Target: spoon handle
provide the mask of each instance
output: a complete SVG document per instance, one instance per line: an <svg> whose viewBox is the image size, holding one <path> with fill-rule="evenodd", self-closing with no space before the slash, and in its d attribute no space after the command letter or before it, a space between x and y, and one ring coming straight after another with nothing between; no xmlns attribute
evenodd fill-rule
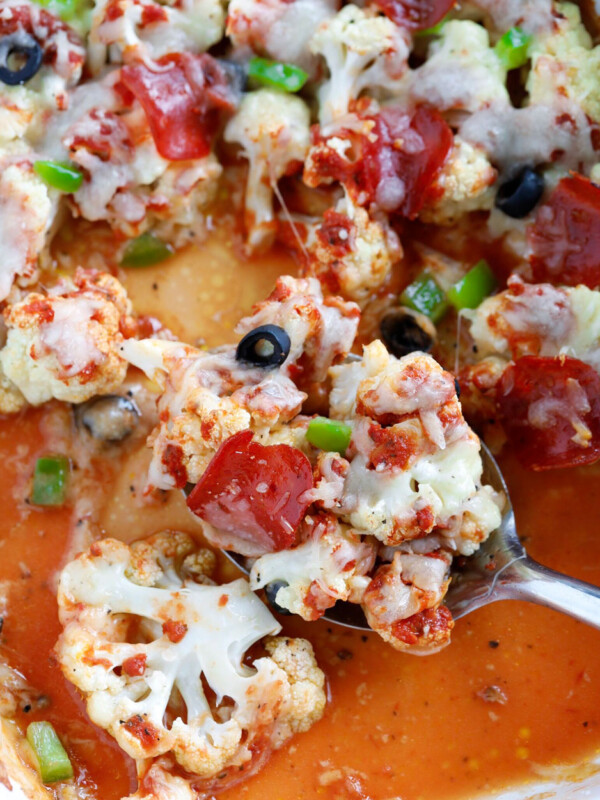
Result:
<svg viewBox="0 0 600 800"><path fill-rule="evenodd" d="M499 579L489 600L512 599L524 600L546 606L569 615L596 628L600 628L600 588L557 572L538 563L527 556L512 563Z"/></svg>

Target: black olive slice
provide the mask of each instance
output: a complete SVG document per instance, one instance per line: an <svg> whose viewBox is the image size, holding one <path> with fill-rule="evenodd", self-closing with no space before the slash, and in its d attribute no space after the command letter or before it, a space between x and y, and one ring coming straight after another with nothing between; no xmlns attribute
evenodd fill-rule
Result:
<svg viewBox="0 0 600 800"><path fill-rule="evenodd" d="M269 324L256 328L245 335L238 345L236 351L236 360L256 366L269 367L275 367L281 365L289 354L291 343L287 332L279 326Z"/></svg>
<svg viewBox="0 0 600 800"><path fill-rule="evenodd" d="M131 435L138 423L140 416L140 410L134 401L127 397L119 395L105 395L96 397L76 408L76 417L78 424L84 427L95 439L105 442L119 442Z"/></svg>
<svg viewBox="0 0 600 800"><path fill-rule="evenodd" d="M23 31L19 31L0 38L0 81L11 86L24 84L36 75L42 64L43 52L39 43L33 36ZM14 69L9 64L10 57L21 56L26 62L18 68Z"/></svg>
<svg viewBox="0 0 600 800"><path fill-rule="evenodd" d="M405 308L396 308L385 314L380 323L380 330L383 341L390 353L397 357L401 357L415 351L429 352L435 341L435 329L432 323L422 315Z"/></svg>
<svg viewBox="0 0 600 800"><path fill-rule="evenodd" d="M290 615L293 613L287 609L280 606L276 601L276 597L279 589L287 587L289 584L285 581L280 580L278 581L273 581L265 586L265 592L268 602L275 612L284 615Z"/></svg>
<svg viewBox="0 0 600 800"><path fill-rule="evenodd" d="M526 167L513 178L501 184L498 189L495 200L496 207L509 217L517 219L523 218L529 214L541 199L544 189L544 178L530 167Z"/></svg>

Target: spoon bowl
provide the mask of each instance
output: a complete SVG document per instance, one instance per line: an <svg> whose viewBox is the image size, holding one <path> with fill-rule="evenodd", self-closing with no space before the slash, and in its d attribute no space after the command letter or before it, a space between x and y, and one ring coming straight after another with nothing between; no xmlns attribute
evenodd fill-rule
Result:
<svg viewBox="0 0 600 800"><path fill-rule="evenodd" d="M504 496L505 501L501 523L472 556L455 558L452 571L452 579L444 601L456 621L481 607L495 601L511 599L530 601L567 614L596 628L600 628L600 588L544 567L529 557L518 536L515 518L507 486L499 466L485 444L481 441L481 451L484 468L483 480ZM325 620L352 629L371 631L361 607L356 604L339 601L323 615ZM249 571L246 557L229 551L223 551L224 555L243 572L247 575Z"/></svg>

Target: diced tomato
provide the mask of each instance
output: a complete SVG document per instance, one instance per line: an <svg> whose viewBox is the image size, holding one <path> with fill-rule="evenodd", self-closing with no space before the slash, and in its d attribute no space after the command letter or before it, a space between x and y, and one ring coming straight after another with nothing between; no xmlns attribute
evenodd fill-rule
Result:
<svg viewBox="0 0 600 800"><path fill-rule="evenodd" d="M178 53L163 57L156 62L159 68L156 72L144 64L129 65L122 68L120 83L142 104L158 152L166 159L175 161L202 158L209 153L212 139L216 132L219 121L219 112L224 109L233 110L235 103L233 95L229 90L229 83L227 74L217 61L207 54L195 55L188 53ZM128 95L121 91L124 98Z"/></svg>
<svg viewBox="0 0 600 800"><path fill-rule="evenodd" d="M591 288L600 287L600 188L584 177L575 173L560 180L547 201L539 207L534 223L528 229L528 239L531 251L530 260L535 281L571 285L584 284Z"/></svg>
<svg viewBox="0 0 600 800"><path fill-rule="evenodd" d="M423 30L437 24L450 10L455 4L455 0L376 0L377 6L394 22L400 26L413 30Z"/></svg>
<svg viewBox="0 0 600 800"><path fill-rule="evenodd" d="M453 143L453 134L449 126L436 110L427 106L420 106L411 115L401 108L385 107L375 118L374 137L370 137L365 144L364 157L365 186L370 193L372 199L383 211L400 214L410 219L416 218L427 198L427 193L447 158Z"/></svg>
<svg viewBox="0 0 600 800"><path fill-rule="evenodd" d="M526 356L519 359L504 371L497 387L497 404L505 431L519 459L526 467L536 470L573 466L595 462L600 456L600 376L592 367L576 359Z"/></svg>
<svg viewBox="0 0 600 800"><path fill-rule="evenodd" d="M232 436L222 444L188 498L187 504L194 513L217 528L264 547L264 553L290 548L295 542L297 529L310 503L302 497L313 485L312 470L309 460L300 450L285 444L265 446L253 441L252 431L242 431Z"/></svg>

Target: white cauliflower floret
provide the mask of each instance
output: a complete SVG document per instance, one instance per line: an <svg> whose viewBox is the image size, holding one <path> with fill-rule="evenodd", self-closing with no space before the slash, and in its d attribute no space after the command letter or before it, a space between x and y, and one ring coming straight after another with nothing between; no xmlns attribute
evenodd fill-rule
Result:
<svg viewBox="0 0 600 800"><path fill-rule="evenodd" d="M378 568L365 592L362 606L369 625L398 650L405 650L415 654L434 653L449 643L453 622L450 614L446 608L440 606L449 584L449 571L451 556L443 551L423 555L411 553L396 552L391 563Z"/></svg>
<svg viewBox="0 0 600 800"><path fill-rule="evenodd" d="M224 31L225 13L222 0L184 0L180 2L159 3L152 0L96 0L89 39L90 64L94 72L100 72L107 60L113 63L150 62L172 53L192 52L196 53L203 52L221 40Z"/></svg>
<svg viewBox="0 0 600 800"><path fill-rule="evenodd" d="M551 30L556 20L553 0L469 0L468 5L480 9L486 13L485 26L491 28L501 35L513 27L518 26L527 33L539 33Z"/></svg>
<svg viewBox="0 0 600 800"><path fill-rule="evenodd" d="M360 315L359 307L354 303L335 296L324 297L321 286L315 278L297 279L285 275L278 278L275 289L266 300L254 306L252 315L242 319L235 329L237 333L244 334L261 325L275 324L284 328L290 338L290 354L282 366L283 371L302 386L312 382L320 383L324 380L331 365L342 361L350 350L357 332Z"/></svg>
<svg viewBox="0 0 600 800"><path fill-rule="evenodd" d="M527 83L531 104L540 104L555 105L557 97L565 97L575 102L596 122L600 122L600 90L598 86L597 75L600 68L600 47L592 47L592 40L581 21L581 13L576 5L569 3L562 3L557 6L560 13L555 22L554 29L546 35L536 36L532 41L529 52L532 64Z"/></svg>
<svg viewBox="0 0 600 800"><path fill-rule="evenodd" d="M231 0L228 7L226 34L236 48L248 47L260 54L282 62L292 63L309 71L313 71L315 58L308 50L308 42L320 24L334 14L337 8L337 0L294 0L290 3L286 0Z"/></svg>
<svg viewBox="0 0 600 800"><path fill-rule="evenodd" d="M0 164L0 240L2 244L2 263L0 267L0 301L7 297L14 281L18 279L25 284L33 282L38 273L38 257L45 248L47 236L56 214L58 203L56 196L33 171L31 163L25 159L20 163L10 163Z"/></svg>
<svg viewBox="0 0 600 800"><path fill-rule="evenodd" d="M273 655L255 658L251 667L243 661L247 650L265 637L278 632L280 627L242 578L222 586L196 583L182 575L181 558L194 552L194 542L180 533L171 547L168 536L160 535L144 542L146 562L154 549L154 578L151 584L144 568L143 586L136 579L136 543L131 548L113 539L102 540L65 567L60 577L58 596L60 618L64 629L55 649L65 676L84 694L90 719L113 735L121 747L136 760L157 759L161 768L167 765L186 771L196 784L227 772L234 776L243 767L248 775L261 764L254 747L263 752L280 747L294 732L306 730L321 717L325 705L324 676L316 665L309 642L284 639L264 643Z"/></svg>
<svg viewBox="0 0 600 800"><path fill-rule="evenodd" d="M576 358L590 365L600 372L600 292L583 286L558 288L548 284L526 284L518 276L511 276L506 290L486 299L478 308L466 313L467 318L471 320L471 335L478 347L478 359L496 355L507 361L528 355L547 357L564 356Z"/></svg>
<svg viewBox="0 0 600 800"><path fill-rule="evenodd" d="M332 514L319 514L307 518L300 534L300 543L292 549L263 555L254 562L250 574L250 586L255 590L271 584L281 584L274 598L277 605L308 620L316 620L339 600L358 602L370 580L366 576L373 566L376 554L376 546L371 542L361 541L361 537L344 525L340 525Z"/></svg>
<svg viewBox="0 0 600 800"><path fill-rule="evenodd" d="M346 455L349 465L345 474L343 491L332 508L359 532L373 535L386 544L396 544L428 534L433 530L445 540L445 548L470 555L500 522L500 499L490 487L481 485L482 465L479 440L464 421L452 377L429 356L416 352L398 360L388 354L381 342L376 341L365 348L362 362L332 367L331 417L352 420L352 439Z"/></svg>
<svg viewBox="0 0 600 800"><path fill-rule="evenodd" d="M425 222L441 225L452 225L465 213L478 210L488 210L493 207L494 193L491 188L496 179L497 173L480 147L475 147L455 136L453 149L435 181L430 193L434 200L429 201L420 213L420 219Z"/></svg>
<svg viewBox="0 0 600 800"><path fill-rule="evenodd" d="M468 20L451 20L444 25L438 38L432 42L426 62L411 74L411 94L413 99L430 104L442 111L453 109L475 112L491 104L510 104L505 84L506 68L490 46L488 33L484 27Z"/></svg>
<svg viewBox="0 0 600 800"><path fill-rule="evenodd" d="M292 220L302 243L301 249L295 236L289 236L289 243L298 249L298 255L303 263L303 273L318 278L326 291L338 293L359 302L367 301L378 288L383 285L390 274L393 265L402 255L400 244L395 234L386 224L384 220L373 220L365 209L354 205L347 196L339 201L335 208L327 210L320 221Z"/></svg>
<svg viewBox="0 0 600 800"><path fill-rule="evenodd" d="M106 85L104 107L84 108L81 114L63 133L62 142L72 160L85 171L86 179L70 200L75 213L91 221L105 220L115 229L132 238L151 228L154 233L179 246L190 235L203 233L204 227L203 211L215 197L222 168L214 154L192 161L168 161L158 153L146 119L139 109L126 113L117 113L120 104L115 93Z"/></svg>
<svg viewBox="0 0 600 800"><path fill-rule="evenodd" d="M273 210L273 194L279 179L297 162L303 162L310 143L309 124L310 120L308 106L298 97L269 89L263 89L245 94L237 112L225 127L224 137L226 141L238 143L242 148L242 153L249 163L245 200L246 225L248 233L248 243L251 250L270 246L276 229L276 220Z"/></svg>
<svg viewBox="0 0 600 800"><path fill-rule="evenodd" d="M290 339L290 352L280 367L254 367L236 360L234 346L223 346L209 353L183 344L156 340L127 340L122 347L123 356L163 386L163 392L157 404L161 422L150 438L154 453L149 473L149 485L165 489L184 486L188 482L197 482L219 446L233 434L250 428L262 443L277 443L294 436L292 426L287 425L299 412L306 396L297 384L323 381L332 363L342 360L352 345L359 319L359 308L353 303L334 298L324 299L318 282L314 279L305 280L282 276L270 298L255 307L253 314L240 322L236 331L246 333L262 325L271 324L284 328Z"/></svg>
<svg viewBox="0 0 600 800"><path fill-rule="evenodd" d="M118 281L108 274L78 269L72 278L64 278L44 293L30 293L22 300L6 307L4 317L8 330L6 345L0 352L0 364L5 376L23 395L30 404L37 405L54 398L67 402L80 403L97 394L107 394L115 390L125 378L127 363L118 351L123 339L121 327L127 324L131 306L124 289Z"/></svg>
<svg viewBox="0 0 600 800"><path fill-rule="evenodd" d="M324 57L331 76L319 89L320 122L323 126L346 114L350 109L351 102L358 99L361 93L367 89L388 92L393 92L406 71L409 52L409 39L407 33L387 18L369 10L364 10L353 4L347 4L333 18L322 23L309 44L311 51Z"/></svg>

